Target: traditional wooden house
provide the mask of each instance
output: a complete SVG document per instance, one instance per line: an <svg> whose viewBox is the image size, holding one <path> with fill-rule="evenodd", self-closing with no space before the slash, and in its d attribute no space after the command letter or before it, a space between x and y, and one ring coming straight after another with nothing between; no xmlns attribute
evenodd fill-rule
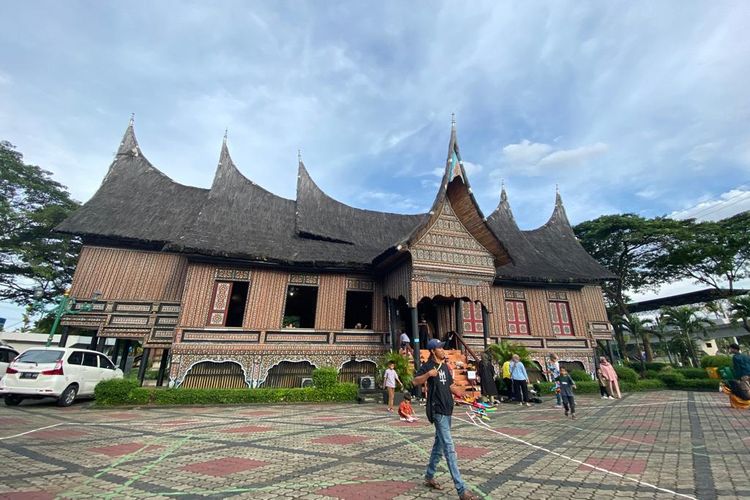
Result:
<svg viewBox="0 0 750 500"><path fill-rule="evenodd" d="M528 346L538 362L550 351L591 371L595 338L610 335L600 282L614 277L586 253L574 236L558 193L551 219L538 229L523 232L515 223L504 188L497 208L488 218L483 215L473 195L462 161L453 126L442 182L429 213L405 215L357 209L330 198L315 184L300 158L296 201L278 197L244 177L233 163L225 139L212 186L206 189L178 185L150 164L138 147L131 122L100 188L89 201L58 227L59 231L80 236L84 244L70 291L79 306L92 302L93 310L64 318L64 324L91 330L95 338L117 337L120 360L133 342L142 344L146 358L154 349L163 350L160 382L170 357L169 382L177 386L246 387L299 385L316 366L335 366L346 381L374 373L376 359L396 345L401 330L423 345L429 337L456 338L459 350L476 352L504 338Z"/></svg>

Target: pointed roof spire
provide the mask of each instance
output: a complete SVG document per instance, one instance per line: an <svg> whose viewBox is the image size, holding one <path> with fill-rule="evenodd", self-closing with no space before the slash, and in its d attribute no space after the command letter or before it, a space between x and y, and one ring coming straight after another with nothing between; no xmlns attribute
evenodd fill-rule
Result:
<svg viewBox="0 0 750 500"><path fill-rule="evenodd" d="M302 157L301 149L298 149L298 164L303 164Z"/></svg>
<svg viewBox="0 0 750 500"><path fill-rule="evenodd" d="M225 132L223 138L223 144L225 145L227 144L228 136L228 128L229 127L225 128Z"/></svg>
<svg viewBox="0 0 750 500"><path fill-rule="evenodd" d="M118 156L124 155L131 156L140 156L142 155L134 133L134 113L132 113L127 127L116 154Z"/></svg>
<svg viewBox="0 0 750 500"><path fill-rule="evenodd" d="M564 210L563 204L560 193L559 186L560 185L556 184L556 191L555 206L557 210L558 206L560 209Z"/></svg>
<svg viewBox="0 0 750 500"><path fill-rule="evenodd" d="M501 203L508 203L508 200L506 191L505 186L504 179L501 179L501 194L500 192Z"/></svg>
<svg viewBox="0 0 750 500"><path fill-rule="evenodd" d="M451 114L451 124L452 130L455 130L456 126L455 114L453 111Z"/></svg>

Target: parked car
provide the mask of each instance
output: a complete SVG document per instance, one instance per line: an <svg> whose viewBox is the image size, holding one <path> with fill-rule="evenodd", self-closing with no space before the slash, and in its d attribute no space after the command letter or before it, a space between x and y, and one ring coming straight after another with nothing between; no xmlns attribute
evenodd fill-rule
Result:
<svg viewBox="0 0 750 500"><path fill-rule="evenodd" d="M59 406L70 406L78 396L93 396L95 387L99 381L123 377L123 372L113 364L111 360L99 352L84 349L48 347L50 348L32 348L25 351L14 360L6 369L6 374L0 381L0 396L4 397L5 405L16 406L24 399L56 398Z"/></svg>
<svg viewBox="0 0 750 500"><path fill-rule="evenodd" d="M0 379L2 379L6 372L8 365L18 356L18 352L14 349L8 346L0 345Z"/></svg>

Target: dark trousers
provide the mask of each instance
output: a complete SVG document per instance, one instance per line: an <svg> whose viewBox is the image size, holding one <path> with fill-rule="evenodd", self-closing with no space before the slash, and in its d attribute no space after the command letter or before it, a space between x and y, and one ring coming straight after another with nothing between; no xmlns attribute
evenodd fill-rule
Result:
<svg viewBox="0 0 750 500"><path fill-rule="evenodd" d="M571 414L575 414L575 400L573 395L566 396L561 394L561 396L563 403L564 408L566 412L570 411Z"/></svg>
<svg viewBox="0 0 750 500"><path fill-rule="evenodd" d="M513 388L511 379L509 378L503 378L504 386L504 395L505 395L509 398L513 398L514 396Z"/></svg>
<svg viewBox="0 0 750 500"><path fill-rule="evenodd" d="M517 401L522 402L529 402L529 396L527 384L526 380L512 380L512 383L514 391L514 397Z"/></svg>
<svg viewBox="0 0 750 500"><path fill-rule="evenodd" d="M600 384L599 387L601 396L604 396L609 397L610 395L608 387Z"/></svg>

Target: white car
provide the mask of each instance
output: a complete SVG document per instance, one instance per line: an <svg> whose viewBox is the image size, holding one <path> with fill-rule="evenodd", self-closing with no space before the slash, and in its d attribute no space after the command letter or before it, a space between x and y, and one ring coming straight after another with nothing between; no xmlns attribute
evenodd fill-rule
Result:
<svg viewBox="0 0 750 500"><path fill-rule="evenodd" d="M122 371L114 366L110 359L96 351L82 349L49 347L27 349L9 365L4 376L0 381L0 396L4 396L5 404L9 406L16 406L24 399L57 398L59 406L70 406L77 396L93 396L95 387L100 381L123 377Z"/></svg>
<svg viewBox="0 0 750 500"><path fill-rule="evenodd" d="M17 355L18 357L18 352L10 347L4 345L0 345L0 379L2 379L10 362L12 362Z"/></svg>

